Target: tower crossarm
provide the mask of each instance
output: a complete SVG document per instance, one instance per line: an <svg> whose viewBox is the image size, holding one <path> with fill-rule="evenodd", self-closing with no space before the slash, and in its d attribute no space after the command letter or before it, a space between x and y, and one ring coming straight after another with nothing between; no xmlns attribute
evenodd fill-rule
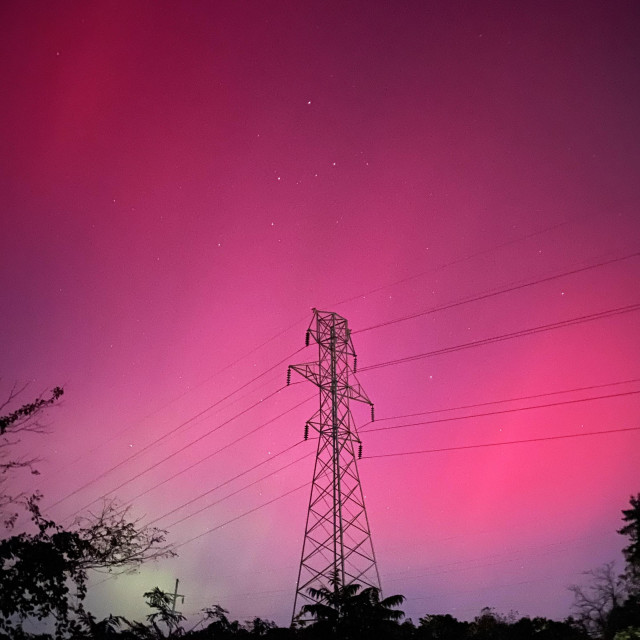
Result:
<svg viewBox="0 0 640 640"><path fill-rule="evenodd" d="M323 388L323 382L318 363L314 362L315 363L306 363L294 365L289 365L289 370L296 372L317 386Z"/></svg>
<svg viewBox="0 0 640 640"><path fill-rule="evenodd" d="M362 402L369 405L373 406L373 402L369 398L358 381L353 376L351 382L346 386L345 391L345 395L350 399L356 401Z"/></svg>

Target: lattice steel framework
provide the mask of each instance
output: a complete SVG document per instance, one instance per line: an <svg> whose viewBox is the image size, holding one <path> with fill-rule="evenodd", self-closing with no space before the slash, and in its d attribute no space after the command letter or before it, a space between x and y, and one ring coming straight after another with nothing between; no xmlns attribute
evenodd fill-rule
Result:
<svg viewBox="0 0 640 640"><path fill-rule="evenodd" d="M356 356L346 319L333 312L324 312L313 309L314 316L306 334L306 344L312 339L318 344L319 353L318 362L290 366L286 380L290 381L291 371L295 371L319 387L319 409L305 426L305 440L311 426L318 434L318 443L293 611L293 617L304 623L304 617L296 617L297 607L311 601L307 591L309 587L335 589L354 583L380 588L380 582L357 464L362 447L349 406L350 399L370 404L373 421L373 404L355 378Z"/></svg>

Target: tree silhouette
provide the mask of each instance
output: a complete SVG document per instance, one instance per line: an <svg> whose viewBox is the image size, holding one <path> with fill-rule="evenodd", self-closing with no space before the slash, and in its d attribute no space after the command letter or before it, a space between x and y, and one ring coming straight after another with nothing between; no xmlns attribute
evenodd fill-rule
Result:
<svg viewBox="0 0 640 640"><path fill-rule="evenodd" d="M640 493L630 498L630 508L622 511L623 515L623 520L627 523L617 532L628 537L631 543L622 550L627 563L627 567L626 574L628 578L635 586L637 591L640 589Z"/></svg>
<svg viewBox="0 0 640 640"><path fill-rule="evenodd" d="M55 624L57 637L68 635L80 637L90 628L95 636L101 625L81 607L86 594L87 572L91 569L110 572L124 572L133 570L145 561L175 555L166 541L166 531L145 525L131 517L130 508L121 509L114 501L106 501L100 511L78 518L66 529L43 516L37 504L42 495L37 493L29 497L4 491L4 485L0 484L0 518L8 529L14 527L17 514L8 513L8 507L23 501L35 528L35 533L24 532L0 540L0 638L4 632L14 639L21 636L23 622L31 617L40 620L51 619ZM0 483L7 482L6 473L25 467L35 474L37 458L17 459L11 455L13 447L24 433L44 434L47 430L43 417L44 412L56 404L64 393L62 387L55 387L48 396L42 395L0 417ZM14 387L2 404L0 410L8 410L25 389ZM118 618L110 618L101 631L113 634Z"/></svg>
<svg viewBox="0 0 640 640"><path fill-rule="evenodd" d="M154 589L144 594L148 605L155 611L147 616L147 619L151 624L157 638L173 638L182 636L184 632L180 624L186 619L182 614L177 612L172 608L173 602L172 596L156 587ZM158 623L162 623L167 629L168 636L166 637Z"/></svg>
<svg viewBox="0 0 640 640"><path fill-rule="evenodd" d="M108 640L119 636L118 631L127 620L123 617L110 615L102 620L98 620L94 615L87 611L80 605L77 611L78 619L80 624L79 626L84 628L85 637L95 640Z"/></svg>
<svg viewBox="0 0 640 640"><path fill-rule="evenodd" d="M459 621L450 614L442 615L428 615L419 619L420 625L417 629L416 637L426 640L459 640L467 634L469 623Z"/></svg>
<svg viewBox="0 0 640 640"><path fill-rule="evenodd" d="M56 405L64 392L61 387L55 387L48 398L43 393L34 400L19 407L0 417L0 519L6 528L12 528L17 518L18 514L9 510L11 506L16 504L20 499L25 497L23 493L14 494L7 491L5 487L11 473L21 469L28 469L34 476L39 474L36 468L37 458L17 458L12 455L12 448L19 443L22 436L27 433L45 434L48 428L42 419L45 411ZM14 385L0 405L0 411L4 411L10 408L25 390L27 385L20 387Z"/></svg>
<svg viewBox="0 0 640 640"><path fill-rule="evenodd" d="M308 593L316 602L304 605L301 609L301 615L308 614L315 618L312 635L321 635L332 634L336 637L348 640L354 640L358 638L373 638L386 632L404 616L404 612L394 609L404 602L404 596L396 595L380 600L380 590L374 587L362 589L362 585L356 583L340 585L335 575L331 582L331 587L309 588Z"/></svg>
<svg viewBox="0 0 640 640"><path fill-rule="evenodd" d="M569 589L574 593L574 602L572 607L576 615L576 619L587 634L596 637L609 637L609 620L611 613L625 601L627 594L625 581L615 573L614 563L610 562L602 566L583 573L591 579L586 586L572 585Z"/></svg>
<svg viewBox="0 0 640 640"><path fill-rule="evenodd" d="M55 623L57 637L80 632L75 616L86 594L87 572L91 569L109 571L131 571L147 560L171 556L175 554L165 542L165 531L145 526L127 517L127 511L120 512L114 503L108 503L100 514L77 521L73 529L68 530L41 515L36 498L29 498L27 503L37 530L35 534L22 533L0 541L0 630L16 636L25 620L32 618L40 620L51 618Z"/></svg>
<svg viewBox="0 0 640 640"><path fill-rule="evenodd" d="M630 508L622 510L624 526L617 532L628 537L630 542L623 550L626 561L625 574L617 575L612 561L596 569L586 572L591 582L585 586L574 585L569 588L574 594L573 608L576 614L576 621L588 635L606 640L619 636L630 637L640 629L640 494L630 497Z"/></svg>

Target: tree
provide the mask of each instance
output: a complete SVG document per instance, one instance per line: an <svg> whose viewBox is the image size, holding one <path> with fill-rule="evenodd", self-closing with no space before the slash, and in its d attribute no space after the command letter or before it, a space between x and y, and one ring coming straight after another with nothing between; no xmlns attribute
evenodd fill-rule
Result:
<svg viewBox="0 0 640 640"><path fill-rule="evenodd" d="M94 615L79 606L78 615L79 625L86 630L86 637L96 640L108 640L119 636L118 632L122 625L127 622L126 617L110 615L102 620L98 620Z"/></svg>
<svg viewBox="0 0 640 640"><path fill-rule="evenodd" d="M590 576L590 583L585 587L573 584L570 588L574 595L574 602L572 607L576 615L576 620L588 635L605 639L611 637L610 619L612 612L616 610L626 601L628 594L625 580L616 574L613 561L598 568L588 571L584 575Z"/></svg>
<svg viewBox="0 0 640 640"><path fill-rule="evenodd" d="M90 551L82 560L82 566L84 570L92 569L111 573L118 572L131 572L145 562L168 557L173 557L175 553L170 544L166 543L167 531L144 525L141 518L134 519L131 514L131 506L120 508L116 500L110 500L103 503L101 511L77 518L72 526L81 536Z"/></svg>
<svg viewBox="0 0 640 640"><path fill-rule="evenodd" d="M345 621L350 632L348 637L355 638L359 637L372 638L381 633L386 638L391 629L404 617L404 612L394 608L404 603L404 595L394 595L380 600L380 590L374 587L368 587L357 593L347 604L345 610Z"/></svg>
<svg viewBox="0 0 640 640"><path fill-rule="evenodd" d="M608 563L599 568L585 573L591 577L591 583L585 587L574 585L569 589L575 594L573 607L576 614L577 621L585 632L592 636L608 640L622 632L640 627L640 494L630 497L630 508L622 511L625 525L617 532L628 537L630 542L623 550L626 561L626 567L624 575L616 575L613 562Z"/></svg>
<svg viewBox="0 0 640 640"><path fill-rule="evenodd" d="M4 631L12 637L20 637L26 619L54 620L57 638L69 633L80 638L85 631L92 634L101 625L82 608L89 570L124 572L133 570L145 561L175 555L166 541L166 531L144 525L131 516L130 508L121 509L114 501L106 501L100 511L79 518L67 529L44 517L37 504L42 495L37 493L29 497L5 490L8 474L25 467L35 474L37 458L16 458L12 449L25 433L43 434L48 430L43 418L45 411L56 405L63 394L62 387L55 387L48 395L42 394L33 401L13 409L0 418L0 517L8 528L13 528L17 515L8 510L20 502L24 503L35 527L35 533L22 533L0 540L0 638ZM0 407L1 411L9 410L26 388L14 386ZM105 633L112 633L119 618L112 618L103 624Z"/></svg>
<svg viewBox="0 0 640 640"><path fill-rule="evenodd" d="M619 606L612 610L609 616L608 624L609 636L620 633L618 632L636 629L640 629L640 604L637 595L630 594L628 598Z"/></svg>
<svg viewBox="0 0 640 640"><path fill-rule="evenodd" d="M458 620L448 613L444 615L427 615L419 619L419 626L417 630L417 637L426 640L460 640L466 636L469 627L469 623Z"/></svg>
<svg viewBox="0 0 640 640"><path fill-rule="evenodd" d="M634 628L636 627L629 627L629 628L619 632L614 636L614 640L640 640L640 627Z"/></svg>
<svg viewBox="0 0 640 640"><path fill-rule="evenodd" d="M404 601L404 596L396 595L380 600L380 590L372 586L364 589L359 584L339 585L336 576L331 580L332 588L320 587L319 589L309 588L308 593L316 602L304 605L301 609L301 615L308 614L315 618L314 631L322 635L333 634L339 638L355 639L360 638L374 638L376 633L388 631L390 626L399 621L405 613L394 609Z"/></svg>
<svg viewBox="0 0 640 640"><path fill-rule="evenodd" d="M348 601L356 595L361 586L357 584L340 585L336 575L331 580L331 588L321 587L317 589L312 587L308 589L309 596L314 599L314 603L302 605L300 615L309 615L315 618L315 628L324 632L337 633L345 614L344 610Z"/></svg>
<svg viewBox="0 0 640 640"><path fill-rule="evenodd" d="M51 520L45 519L40 512L36 497L27 499L28 508L38 532L34 534L22 533L0 541L0 630L14 635L19 632L25 620L35 618L39 620L53 619L57 637L80 633L80 626L73 614L82 611L81 604L86 594L88 571L92 569L106 571L131 571L147 560L171 556L175 554L165 542L166 532L146 526L128 517L128 510L120 511L113 502L107 503L100 513L77 521L72 529L66 530Z"/></svg>
<svg viewBox="0 0 640 640"><path fill-rule="evenodd" d="M618 530L619 534L627 536L631 542L622 550L627 563L626 572L627 578L638 588L640 588L640 493L636 496L630 496L630 502L631 508L622 511L623 515L623 520L627 523L622 528Z"/></svg>
<svg viewBox="0 0 640 640"><path fill-rule="evenodd" d="M203 629L191 632L187 634L190 638L198 639L200 638L209 640L211 639L222 640L248 634L247 630L242 628L238 620L230 621L227 616L229 612L221 606L216 604L202 610L204 618L202 622L209 621L209 624Z"/></svg>
<svg viewBox="0 0 640 640"><path fill-rule="evenodd" d="M577 627L571 618L564 621L558 621L540 617L528 618L530 617L523 617L508 625L506 632L506 636L508 640L586 640L587 637L583 630Z"/></svg>
<svg viewBox="0 0 640 640"><path fill-rule="evenodd" d="M499 614L491 607L484 607L479 614L470 625L469 635L477 640L497 640L500 638L506 638L508 633L508 625L515 619L513 615L506 617Z"/></svg>
<svg viewBox="0 0 640 640"><path fill-rule="evenodd" d="M9 493L5 488L10 473L23 469L28 469L33 475L39 475L35 465L39 460L35 458L12 458L11 454L12 448L19 443L22 435L27 433L46 434L47 426L42 420L44 412L57 404L64 392L62 387L55 387L47 398L43 393L33 401L23 405L0 417L0 519L4 524L6 528L12 528L17 518L18 513L10 511L10 507L23 498L24 494ZM26 389L27 384L19 388L14 384L7 397L0 405L0 412L9 409Z"/></svg>
<svg viewBox="0 0 640 640"><path fill-rule="evenodd" d="M269 636L272 631L278 627L275 622L268 620L264 620L259 617L255 617L244 624L244 626L250 637L264 637Z"/></svg>
<svg viewBox="0 0 640 640"><path fill-rule="evenodd" d="M27 431L42 433L44 428L42 424L36 419L43 409L47 408L54 404L64 393L63 388L56 387L52 390L50 398L45 398L41 395L32 402L24 405L5 416L0 417L0 435L4 435L8 431L15 433ZM19 389L14 385L7 398L0 406L0 412L8 406L26 389L26 385Z"/></svg>
<svg viewBox="0 0 640 640"><path fill-rule="evenodd" d="M184 632L181 626L181 622L185 620L184 616L173 609L173 596L155 587L152 591L145 593L144 596L147 600L147 604L155 611L147 616L147 620L151 623L157 638L173 638L182 636ZM158 624L160 622L168 629L168 634L166 637Z"/></svg>

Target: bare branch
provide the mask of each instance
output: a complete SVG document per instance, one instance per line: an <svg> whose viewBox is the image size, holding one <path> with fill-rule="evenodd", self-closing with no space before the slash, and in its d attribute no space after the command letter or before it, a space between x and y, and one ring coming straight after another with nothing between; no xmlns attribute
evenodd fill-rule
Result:
<svg viewBox="0 0 640 640"><path fill-rule="evenodd" d="M122 510L114 500L104 502L102 509L99 513L76 519L72 529L78 533L90 550L81 564L86 569L105 570L111 573L115 571L125 573L135 571L143 562L175 556L172 545L166 543L166 531L143 524L141 519L131 519L131 506Z"/></svg>
<svg viewBox="0 0 640 640"><path fill-rule="evenodd" d="M0 416L0 435L4 435L8 430L14 433L26 431L38 433L42 433L47 429L37 420L45 409L50 407L57 402L65 391L60 387L54 387L49 398L45 398L42 394L36 398L33 402L23 405L16 410L4 416ZM10 400L16 399L17 395L14 387L10 393ZM10 401L7 401L4 406Z"/></svg>
<svg viewBox="0 0 640 640"><path fill-rule="evenodd" d="M14 384L7 397L0 405L0 411L4 411L5 407L10 406L17 397L22 394L23 391L28 387L28 383L25 383L21 388L17 389L17 383Z"/></svg>
<svg viewBox="0 0 640 640"><path fill-rule="evenodd" d="M56 624L56 637L66 637L73 629L75 622L69 615L74 611L78 611L87 592L87 570L92 569L112 571L128 571L147 560L176 555L165 541L166 532L142 525L139 520L128 519L127 509L119 513L114 502L107 502L100 513L89 516L77 522L69 529L43 517L38 506L40 494L26 498L27 507L38 530L33 534L23 533L0 541L0 637L17 637L12 633L21 628L21 622L28 618L44 619L52 615Z"/></svg>
<svg viewBox="0 0 640 640"><path fill-rule="evenodd" d="M8 506L17 504L23 496L7 489L7 484L12 472L22 469L27 469L32 475L39 475L35 465L40 461L37 457L17 457L13 455L13 447L20 442L20 435L24 433L47 433L47 425L41 421L45 411L57 404L64 392L61 387L56 387L51 390L50 394L42 393L33 401L23 405L4 415L0 415L0 521L3 521L6 528L11 528L16 520L17 514L7 512ZM27 388L27 383L19 387L16 382L10 390L5 399L0 405L1 412L15 405L18 398Z"/></svg>
<svg viewBox="0 0 640 640"><path fill-rule="evenodd" d="M568 588L574 595L574 601L572 608L576 615L576 619L588 634L601 637L607 627L609 616L612 610L621 605L628 595L624 580L615 573L614 562L609 562L597 568L583 573L590 578L587 586L573 585Z"/></svg>

